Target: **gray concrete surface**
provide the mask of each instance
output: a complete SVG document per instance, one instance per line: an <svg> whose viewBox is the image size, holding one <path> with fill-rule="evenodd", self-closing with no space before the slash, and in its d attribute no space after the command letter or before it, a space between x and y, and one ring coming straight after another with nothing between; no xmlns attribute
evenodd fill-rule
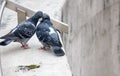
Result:
<svg viewBox="0 0 120 76"><path fill-rule="evenodd" d="M120 76L120 0L67 0L67 2L64 10L63 11L63 20L69 24L70 26L67 44L66 47L67 54L69 62L71 66L73 72L73 76Z"/></svg>

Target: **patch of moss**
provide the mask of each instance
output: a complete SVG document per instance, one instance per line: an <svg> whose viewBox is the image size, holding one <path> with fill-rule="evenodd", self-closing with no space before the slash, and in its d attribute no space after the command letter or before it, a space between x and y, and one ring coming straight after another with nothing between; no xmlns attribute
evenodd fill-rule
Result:
<svg viewBox="0 0 120 76"><path fill-rule="evenodd" d="M27 70L35 69L40 67L40 65L30 65L28 66L24 66L29 69Z"/></svg>
<svg viewBox="0 0 120 76"><path fill-rule="evenodd" d="M40 68L40 65L36 65L32 64L33 65L22 66L24 65L18 66L19 70L17 71L21 70L26 71L28 70L28 71L33 69Z"/></svg>

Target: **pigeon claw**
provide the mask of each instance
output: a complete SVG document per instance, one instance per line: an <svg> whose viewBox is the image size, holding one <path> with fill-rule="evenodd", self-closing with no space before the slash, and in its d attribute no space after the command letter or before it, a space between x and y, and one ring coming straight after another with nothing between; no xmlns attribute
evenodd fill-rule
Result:
<svg viewBox="0 0 120 76"><path fill-rule="evenodd" d="M28 49L30 48L27 44L26 45L22 45L21 48Z"/></svg>
<svg viewBox="0 0 120 76"><path fill-rule="evenodd" d="M45 50L47 49L43 46L43 47L38 48L41 50Z"/></svg>
<svg viewBox="0 0 120 76"><path fill-rule="evenodd" d="M50 46L44 46L42 47L38 48L41 50L50 50Z"/></svg>

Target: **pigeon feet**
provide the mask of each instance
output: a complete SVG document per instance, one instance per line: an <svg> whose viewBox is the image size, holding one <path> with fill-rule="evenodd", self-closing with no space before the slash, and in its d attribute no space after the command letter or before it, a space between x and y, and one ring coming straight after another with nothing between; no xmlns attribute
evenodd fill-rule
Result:
<svg viewBox="0 0 120 76"><path fill-rule="evenodd" d="M30 48L27 43L26 45L25 43L21 42L22 45L21 48L28 49Z"/></svg>
<svg viewBox="0 0 120 76"><path fill-rule="evenodd" d="M43 46L43 47L38 48L41 50L45 50L47 49Z"/></svg>
<svg viewBox="0 0 120 76"><path fill-rule="evenodd" d="M42 47L38 48L41 50L50 50L50 46L44 46Z"/></svg>
<svg viewBox="0 0 120 76"><path fill-rule="evenodd" d="M26 45L22 45L21 48L28 49L30 48L27 44Z"/></svg>

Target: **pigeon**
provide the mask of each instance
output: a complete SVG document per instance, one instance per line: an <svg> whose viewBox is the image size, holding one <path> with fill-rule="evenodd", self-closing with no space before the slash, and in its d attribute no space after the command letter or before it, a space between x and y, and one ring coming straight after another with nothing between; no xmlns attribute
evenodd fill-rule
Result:
<svg viewBox="0 0 120 76"><path fill-rule="evenodd" d="M0 42L1 47L2 46L5 46L11 43L12 42L18 42L22 44L22 46L21 47L25 49L28 49L29 47L27 43L29 40L34 34L36 30L36 26L38 22L38 21L43 15L44 14L40 11L36 12L33 16L28 19L24 21L19 24L14 28L7 34L1 37L0 38L0 39L4 39L4 41Z"/></svg>
<svg viewBox="0 0 120 76"><path fill-rule="evenodd" d="M48 14L44 13L41 21L38 25L36 29L36 34L38 39L43 45L44 46L40 48L45 50L47 46L48 47L51 47L53 51L55 54L55 55L60 56L64 56L65 54L62 48L63 47L62 42L61 42L58 34L56 29L54 28L52 23Z"/></svg>

